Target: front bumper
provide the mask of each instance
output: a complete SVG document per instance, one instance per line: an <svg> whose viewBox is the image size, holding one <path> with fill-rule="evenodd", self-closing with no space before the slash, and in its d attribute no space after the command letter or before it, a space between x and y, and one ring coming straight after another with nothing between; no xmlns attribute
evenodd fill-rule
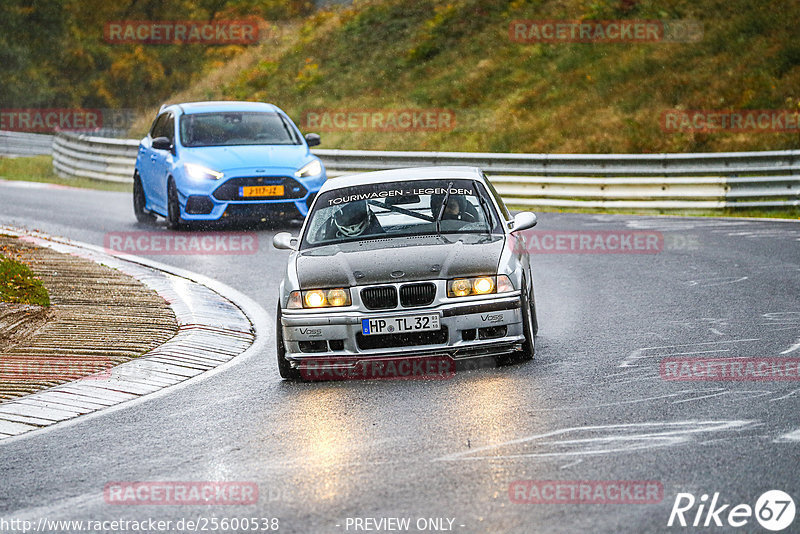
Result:
<svg viewBox="0 0 800 534"><path fill-rule="evenodd" d="M207 181L203 183L186 179L178 184L178 194L182 220L189 221L250 220L261 220L277 214L305 217L313 200L326 180L326 172L315 177L296 179L291 177L291 171L279 176L263 176L253 177L247 172L239 172L243 176L233 175L220 182ZM238 186L260 185L264 184L283 184L287 187L284 197L248 199L237 194Z"/></svg>
<svg viewBox="0 0 800 534"><path fill-rule="evenodd" d="M383 311L313 312L306 310L283 310L281 320L287 360L296 368L353 368L366 361L380 359L445 357L457 360L504 355L519 349L524 340L520 294L516 292L462 302L451 302L434 306ZM434 313L440 316L440 331L409 334L386 334L375 336L363 336L361 319L411 316Z"/></svg>

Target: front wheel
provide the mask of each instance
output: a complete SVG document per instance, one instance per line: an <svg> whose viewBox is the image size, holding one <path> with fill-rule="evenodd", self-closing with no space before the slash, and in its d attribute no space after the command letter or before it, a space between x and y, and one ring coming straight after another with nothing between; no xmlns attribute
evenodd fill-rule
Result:
<svg viewBox="0 0 800 534"><path fill-rule="evenodd" d="M173 230L179 230L185 228L185 223L180 215L180 208L177 189L175 185L174 181L170 180L167 189L167 226Z"/></svg>
<svg viewBox="0 0 800 534"><path fill-rule="evenodd" d="M299 370L291 367L291 365L285 357L286 351L283 339L281 319L281 310L278 304L276 315L276 351L279 373L282 378L288 380L298 380L301 378Z"/></svg>
<svg viewBox="0 0 800 534"><path fill-rule="evenodd" d="M149 224L155 222L155 216L145 209L146 200L143 188L139 174L135 171L133 181L133 206L135 217L139 223Z"/></svg>
<svg viewBox="0 0 800 534"><path fill-rule="evenodd" d="M523 295L521 304L522 320L524 339L520 350L508 356L498 360L499 364L522 362L533 360L535 353L535 339L538 328L535 305L532 300L527 295Z"/></svg>
<svg viewBox="0 0 800 534"><path fill-rule="evenodd" d="M532 302L529 302L527 298L524 298L522 304L523 331L525 338L521 350L518 354L518 361L529 361L534 358L535 350L535 338L538 327L535 308Z"/></svg>

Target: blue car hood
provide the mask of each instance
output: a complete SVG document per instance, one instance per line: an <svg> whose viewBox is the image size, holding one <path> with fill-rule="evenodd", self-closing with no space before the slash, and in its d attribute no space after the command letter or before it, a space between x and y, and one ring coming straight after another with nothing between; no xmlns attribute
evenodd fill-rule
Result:
<svg viewBox="0 0 800 534"><path fill-rule="evenodd" d="M251 168L285 168L298 169L310 160L309 151L306 145L239 145L237 146L223 146L184 148L183 160L197 163L221 172L238 169Z"/></svg>

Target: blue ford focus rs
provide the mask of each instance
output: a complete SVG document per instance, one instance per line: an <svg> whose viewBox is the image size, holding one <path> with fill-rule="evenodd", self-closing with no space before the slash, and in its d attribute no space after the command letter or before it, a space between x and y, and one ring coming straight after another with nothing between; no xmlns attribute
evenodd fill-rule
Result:
<svg viewBox="0 0 800 534"><path fill-rule="evenodd" d="M169 228L177 229L195 221L215 221L224 220L261 221L281 217L288 218L305 217L313 200L326 178L326 172L320 160L310 152L309 147L320 144L319 134L307 134L304 138L296 126L282 110L271 104L252 102L200 102L165 106L159 111L147 136L140 142L134 174L133 201L136 218L141 222L150 222L158 215L166 218Z"/></svg>

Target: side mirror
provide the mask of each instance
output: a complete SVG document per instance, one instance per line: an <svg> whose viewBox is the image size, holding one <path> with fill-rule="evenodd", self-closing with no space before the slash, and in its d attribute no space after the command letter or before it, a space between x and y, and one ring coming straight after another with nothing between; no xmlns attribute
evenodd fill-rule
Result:
<svg viewBox="0 0 800 534"><path fill-rule="evenodd" d="M157 137L153 139L153 140L151 145L153 149L160 150L166 150L168 151L172 149L172 142L166 137Z"/></svg>
<svg viewBox="0 0 800 534"><path fill-rule="evenodd" d="M305 135L305 139L309 147L311 147L316 146L321 144L321 138L319 134L313 133L309 133Z"/></svg>
<svg viewBox="0 0 800 534"><path fill-rule="evenodd" d="M529 229L533 227L537 224L537 217L534 213L530 212L519 212L514 218L511 224L511 233L513 233Z"/></svg>
<svg viewBox="0 0 800 534"><path fill-rule="evenodd" d="M298 238L293 236L288 232L280 232L275 234L273 238L273 247L277 249L286 250L295 250L298 244Z"/></svg>

